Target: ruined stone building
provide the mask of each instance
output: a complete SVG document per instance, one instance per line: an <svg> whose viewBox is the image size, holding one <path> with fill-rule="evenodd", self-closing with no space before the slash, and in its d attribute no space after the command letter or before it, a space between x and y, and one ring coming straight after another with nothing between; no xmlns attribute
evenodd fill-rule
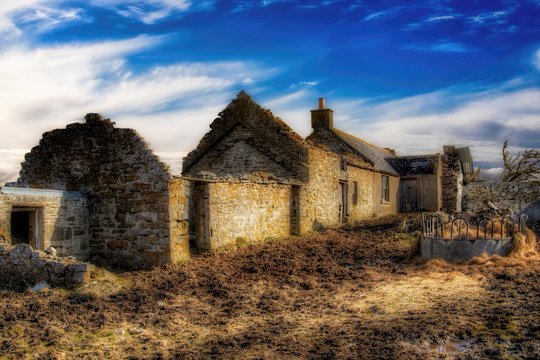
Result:
<svg viewBox="0 0 540 360"><path fill-rule="evenodd" d="M393 150L375 146L335 128L333 124L333 111L325 107L321 99L319 109L311 111L313 132L304 140L285 123L255 103L245 92L241 92L210 125L210 130L183 160L182 176L174 176L134 130L118 128L111 121L96 114L87 114L84 123L76 123L44 134L39 144L26 155L16 186L2 188L0 195L0 242L11 243L25 242L38 249L57 248L58 254L129 268L177 262L189 256L190 249L213 249L242 241L251 241L295 235L352 221L409 210L439 210L447 201L449 209L456 209L457 203L445 195L445 187L457 193L462 170L455 148L449 147L443 156L396 157ZM441 179L452 177L446 184Z"/></svg>

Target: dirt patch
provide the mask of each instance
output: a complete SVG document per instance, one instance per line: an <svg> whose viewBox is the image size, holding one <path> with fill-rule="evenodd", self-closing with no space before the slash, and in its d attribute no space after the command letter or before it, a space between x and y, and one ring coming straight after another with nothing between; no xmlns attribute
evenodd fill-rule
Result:
<svg viewBox="0 0 540 360"><path fill-rule="evenodd" d="M526 259L514 262L491 261L480 264L451 265L438 259L425 262L418 259L407 260L409 249L417 243L415 237L388 230L405 218L401 215L363 222L347 229L330 230L307 236L244 246L227 253L198 255L188 263L120 275L108 285L97 285L84 291L53 290L36 293L0 292L0 356L16 358L123 359L155 358L178 358L195 359L218 358L253 359L316 358L423 359L510 359L533 359L540 353L538 320L540 287L539 261Z"/></svg>

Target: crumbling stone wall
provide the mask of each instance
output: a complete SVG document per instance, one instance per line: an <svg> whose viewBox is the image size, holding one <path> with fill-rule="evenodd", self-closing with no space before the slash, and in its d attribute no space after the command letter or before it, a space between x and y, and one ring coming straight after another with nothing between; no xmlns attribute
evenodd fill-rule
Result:
<svg viewBox="0 0 540 360"><path fill-rule="evenodd" d="M489 200L500 208L509 209L514 212L518 212L528 204L540 198L540 184L532 182L506 182L502 183L486 182L474 182L468 184L465 188L463 199L463 210L474 212L487 209L482 201Z"/></svg>
<svg viewBox="0 0 540 360"><path fill-rule="evenodd" d="M197 235L197 247L201 249L214 249L234 243L238 240L245 241L253 241L262 240L269 237L284 237L290 235L291 211L290 213L291 185L274 183L236 182L217 182L199 183L195 185L195 223Z"/></svg>
<svg viewBox="0 0 540 360"><path fill-rule="evenodd" d="M145 141L132 129L115 128L113 123L108 119L102 119L99 114L88 114L85 118L86 122L70 124L64 129L58 129L44 134L40 142L25 158L18 183L22 186L63 190L75 190L87 193L88 198L90 238L90 256L101 261L126 268L137 268L170 262L179 256L171 254L170 226L169 185L170 175L168 169L152 152Z"/></svg>
<svg viewBox="0 0 540 360"><path fill-rule="evenodd" d="M441 157L442 163L442 175L441 182L442 190L441 188L442 196L442 210L446 212L461 211L461 204L463 185L463 177L461 167L455 146L443 146L444 155Z"/></svg>
<svg viewBox="0 0 540 360"><path fill-rule="evenodd" d="M290 160L285 148L281 145L277 146L269 142L265 138L254 133L244 125L240 124L210 149L186 172L186 176L200 177L212 179L253 179L253 177L265 177L269 179L296 179L298 175L298 169Z"/></svg>
<svg viewBox="0 0 540 360"><path fill-rule="evenodd" d="M305 180L307 176L307 151L302 138L280 119L274 116L270 110L264 109L252 100L246 92L242 91L236 97L219 115L210 125L211 130L201 139L197 147L184 158L182 175L203 179L247 179L260 180L265 177L270 179L291 180Z"/></svg>
<svg viewBox="0 0 540 360"><path fill-rule="evenodd" d="M94 267L90 264L77 262L71 259L59 258L43 252L35 250L28 244L18 244L13 247L4 245L0 245L0 288L7 288L19 290L23 290L36 284L41 281L44 281L51 285L58 286L68 286L80 284L89 280Z"/></svg>
<svg viewBox="0 0 540 360"><path fill-rule="evenodd" d="M38 243L33 239L29 239L30 245L39 250L44 250L51 246L55 248L59 256L73 256L79 260L84 261L89 258L89 220L87 199L79 193L71 193L59 191L38 191L30 189L3 188L0 194L0 243L11 245L11 219L13 207L33 208L37 213L38 227Z"/></svg>

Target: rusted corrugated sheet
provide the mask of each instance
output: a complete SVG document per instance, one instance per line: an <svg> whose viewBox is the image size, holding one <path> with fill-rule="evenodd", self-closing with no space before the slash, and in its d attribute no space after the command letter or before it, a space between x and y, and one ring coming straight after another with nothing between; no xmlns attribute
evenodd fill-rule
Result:
<svg viewBox="0 0 540 360"><path fill-rule="evenodd" d="M467 146L468 147L456 148L456 150L457 154L462 167L464 178L467 179L474 173L474 169L472 156L470 150L471 149Z"/></svg>
<svg viewBox="0 0 540 360"><path fill-rule="evenodd" d="M523 214L526 214L528 218L527 222L536 222L540 221L540 198L529 204L515 215L518 217Z"/></svg>

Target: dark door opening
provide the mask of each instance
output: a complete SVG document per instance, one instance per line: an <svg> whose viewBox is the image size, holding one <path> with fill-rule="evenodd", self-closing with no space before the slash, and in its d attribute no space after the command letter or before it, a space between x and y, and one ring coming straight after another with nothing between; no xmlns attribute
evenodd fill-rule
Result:
<svg viewBox="0 0 540 360"><path fill-rule="evenodd" d="M340 180L339 185L339 216L340 222L346 222L346 218L348 210L347 193L347 183L345 182L341 182Z"/></svg>
<svg viewBox="0 0 540 360"><path fill-rule="evenodd" d="M11 243L14 245L22 243L28 244L37 249L39 249L41 244L40 240L41 236L40 236L42 228L39 216L41 213L38 208L17 207L13 207L11 213Z"/></svg>
<svg viewBox="0 0 540 360"><path fill-rule="evenodd" d="M11 217L11 242L13 245L21 243L29 244L29 212L12 212Z"/></svg>
<svg viewBox="0 0 540 360"><path fill-rule="evenodd" d="M290 213L290 235L300 235L300 186L291 186Z"/></svg>
<svg viewBox="0 0 540 360"><path fill-rule="evenodd" d="M416 179L404 179L401 183L401 211L407 212L410 211L417 211L418 207L417 196L417 183Z"/></svg>

